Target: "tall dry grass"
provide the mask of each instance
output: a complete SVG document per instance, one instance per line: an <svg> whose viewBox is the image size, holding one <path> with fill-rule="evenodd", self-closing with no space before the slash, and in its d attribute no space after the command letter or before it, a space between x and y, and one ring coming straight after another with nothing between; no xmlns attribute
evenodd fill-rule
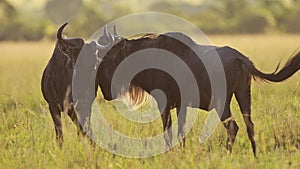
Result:
<svg viewBox="0 0 300 169"><path fill-rule="evenodd" d="M67 116L63 114L63 128L65 141L61 151L57 146L55 141L54 126L46 104L42 97L40 89L40 82L42 71L51 55L54 47L54 42L25 43L17 43L8 42L0 44L0 134L0 168L244 168L300 168L300 96L299 73L285 82L265 84L261 82L254 82L252 88L252 109L258 149L258 159L253 158L244 123L236 102L233 100L232 110L240 128L232 156L227 156L225 148L226 134L223 126L219 125L212 137L202 145L198 141L200 131L207 113L199 110L197 122L187 137L186 147L184 151L177 146L173 150L154 157L142 159L133 159L116 156L98 147L94 149L85 138L77 137L75 126ZM257 35L223 36L208 36L212 43L220 46L227 45L234 47L250 58L258 68L266 72L272 72L279 61L285 62L300 45L300 35ZM112 102L106 102L100 96L97 100L100 104L100 108L108 122L114 129L132 136L150 136L158 133L162 130L162 125L159 119L149 124L141 125L130 122L117 112ZM173 113L174 121L176 115Z"/></svg>

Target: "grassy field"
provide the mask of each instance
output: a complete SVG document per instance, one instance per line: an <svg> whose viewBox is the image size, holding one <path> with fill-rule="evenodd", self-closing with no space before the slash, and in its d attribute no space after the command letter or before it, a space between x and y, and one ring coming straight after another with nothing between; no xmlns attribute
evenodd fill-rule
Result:
<svg viewBox="0 0 300 169"><path fill-rule="evenodd" d="M232 155L228 156L225 149L226 133L221 123L210 139L201 145L198 141L199 134L207 113L199 110L197 122L187 137L186 142L186 147L184 151L178 146L167 152L150 158L138 159L116 156L98 147L94 149L85 138L78 137L75 126L67 116L63 114L63 129L65 142L61 150L56 146L54 127L48 108L42 96L40 88L40 81L43 70L52 53L54 42L15 43L7 42L0 44L0 152L0 168L128 168L239 168L243 169L262 168L300 168L300 86L299 82L300 74L298 73L283 83L270 83L254 82L252 86L252 109L255 128L258 153L258 158L254 159L242 117L236 102L233 100L232 111L240 128ZM274 70L278 62L285 62L300 45L300 35L244 35L242 36L208 36L212 43L219 46L228 45L234 47L250 58L261 71L270 72ZM116 130L134 135L154 135L161 131L162 125L159 118L150 125L145 125L142 132L137 125L129 123L119 115L111 102L106 102L100 96L97 100L104 115Z"/></svg>

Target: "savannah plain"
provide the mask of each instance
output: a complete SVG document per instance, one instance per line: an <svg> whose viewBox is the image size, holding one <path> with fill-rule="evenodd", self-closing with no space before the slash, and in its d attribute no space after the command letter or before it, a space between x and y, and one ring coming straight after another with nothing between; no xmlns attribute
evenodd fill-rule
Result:
<svg viewBox="0 0 300 169"><path fill-rule="evenodd" d="M40 83L43 70L51 56L55 43L51 41L43 41L39 42L0 42L0 134L0 168L6 169L11 168L212 168L239 168L243 169L262 168L274 169L295 168L300 168L300 76L299 72L286 81L279 83L267 83L259 81L252 81L252 115L255 126L255 138L257 142L258 157L254 159L241 113L234 98L231 106L234 117L240 127L232 154L228 156L225 148L226 140L226 132L221 122L210 139L202 144L198 143L199 134L208 113L199 109L196 124L187 136L184 150L178 146L167 152L153 157L140 159L123 157L112 154L98 147L93 148L87 139L77 135L76 127L66 114L62 114L63 121L64 143L62 149L58 147L55 138L54 126L46 103L42 96ZM269 34L265 35L213 35L208 37L212 44L220 46L227 45L237 49L251 59L255 64L257 68L265 72L273 72L279 62L283 65L300 47L300 35ZM120 115L114 106L113 102L106 102L99 93L96 101L108 122L116 130L130 135L148 137L161 132L162 124L160 118L148 124L140 125L130 122ZM175 112L172 112L173 119L176 120Z"/></svg>

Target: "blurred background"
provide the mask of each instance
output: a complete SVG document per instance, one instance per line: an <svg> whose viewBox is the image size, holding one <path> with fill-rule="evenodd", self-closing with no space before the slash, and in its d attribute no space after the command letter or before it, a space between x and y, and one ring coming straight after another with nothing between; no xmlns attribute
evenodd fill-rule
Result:
<svg viewBox="0 0 300 169"><path fill-rule="evenodd" d="M138 12L144 12L151 11L169 13L179 16L191 22L207 34L255 34L300 33L300 0L212 0L169 0L163 1L153 0L149 1L137 0L112 0L110 1L102 0L10 0L0 0L0 41L37 41L45 39L54 40L56 31L58 26L67 21L71 23L67 33L79 36L78 33L85 38L89 37L93 32L106 23L122 16Z"/></svg>
<svg viewBox="0 0 300 169"><path fill-rule="evenodd" d="M55 47L56 33L58 27L65 22L70 22L63 34L72 37L82 37L86 40L97 30L105 24L125 15L141 12L160 12L169 13L183 18L200 28L214 45L221 46L227 45L237 49L252 60L258 69L267 73L275 71L277 63L281 63L280 69L294 52L300 50L300 0L166 0L162 1L152 0L0 0L0 153L0 169L15 168L152 168L259 168L267 169L300 168L300 74L298 73L285 82L265 84L259 81L253 81L252 88L252 113L258 149L259 158L255 159L253 157L244 122L237 102L233 99L231 108L235 119L239 124L240 128L232 156L226 156L226 132L221 123L209 140L203 144L199 144L199 134L208 114L201 110L197 119L197 123L187 137L187 143L184 151L178 147L171 151L152 158L138 159L129 159L120 157L93 146L89 146L89 141L81 139L77 134L75 125L65 113L62 114L65 144L60 150L56 143L54 127L48 106L41 92L41 79L43 71L49 60ZM160 119L144 124L136 123L128 120L115 109L114 102L106 102L99 92L97 99L100 109L108 123L117 131L133 137L150 137L161 133L162 124ZM139 22L128 22L128 28L134 28L147 25L144 19ZM159 23L168 24L160 16ZM182 23L173 27L183 28ZM172 114L173 121L177 120L176 115Z"/></svg>

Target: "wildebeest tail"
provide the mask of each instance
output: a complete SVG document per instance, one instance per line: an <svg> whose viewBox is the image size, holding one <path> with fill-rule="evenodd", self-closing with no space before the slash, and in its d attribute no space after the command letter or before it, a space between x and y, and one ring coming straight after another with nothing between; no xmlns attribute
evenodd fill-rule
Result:
<svg viewBox="0 0 300 169"><path fill-rule="evenodd" d="M273 82L280 82L285 80L292 76L293 74L299 70L300 66L300 51L299 51L286 62L285 66L278 71L279 63L276 70L272 73L264 73L257 69L254 65L252 61L248 58L244 56L241 53L237 52L241 55L238 56L239 59L243 64L247 70L254 78L258 78L262 80L265 80Z"/></svg>

